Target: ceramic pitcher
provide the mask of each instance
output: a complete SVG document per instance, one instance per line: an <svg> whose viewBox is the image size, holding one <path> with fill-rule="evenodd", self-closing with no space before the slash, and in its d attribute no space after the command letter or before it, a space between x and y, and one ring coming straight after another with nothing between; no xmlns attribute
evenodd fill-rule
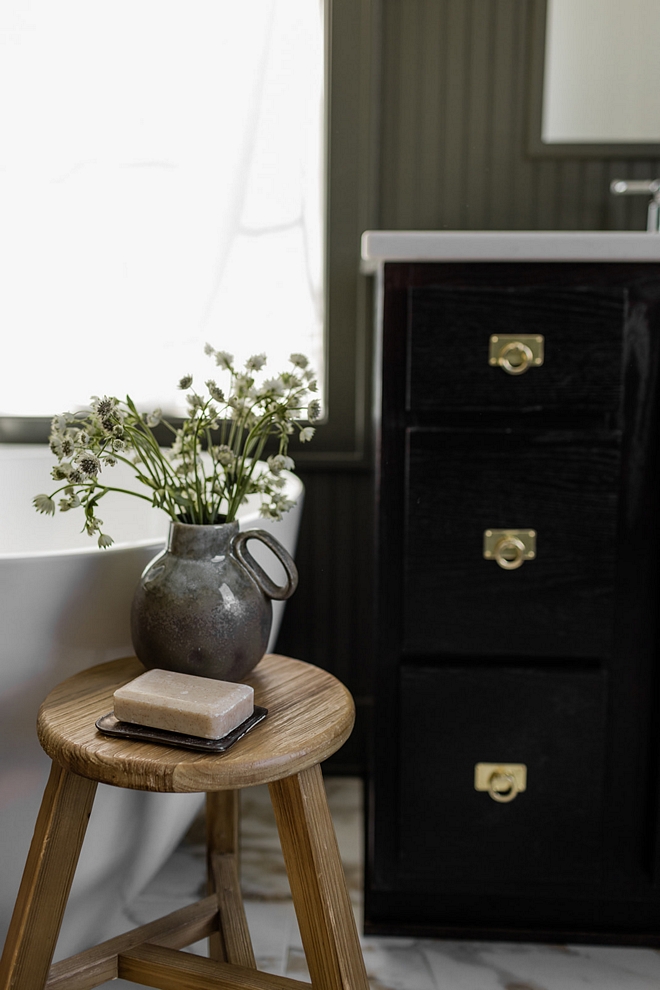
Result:
<svg viewBox="0 0 660 990"><path fill-rule="evenodd" d="M146 667L173 670L222 680L239 681L256 666L266 650L272 619L271 600L286 600L294 593L298 579L295 563L285 549L268 531L251 529L240 533L238 521L216 525L195 525L171 523L166 549L149 564L142 575L133 600L131 619L132 640L136 654ZM258 540L267 546L279 560L285 572L286 582L281 586L276 585L252 556L247 547L248 540Z"/></svg>

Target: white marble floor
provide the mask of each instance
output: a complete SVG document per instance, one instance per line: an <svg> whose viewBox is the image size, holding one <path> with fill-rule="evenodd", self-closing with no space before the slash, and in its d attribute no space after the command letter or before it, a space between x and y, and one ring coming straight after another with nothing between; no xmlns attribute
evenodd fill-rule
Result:
<svg viewBox="0 0 660 990"><path fill-rule="evenodd" d="M472 942L385 937L363 937L363 950L372 990L597 990L658 990L660 986L660 952L649 949ZM242 791L242 874L246 909L259 969L307 981L308 976L266 787ZM126 910L135 924L142 924L198 898L204 890L204 853L201 830L194 829L143 894ZM362 793L360 780L352 778L327 778L326 787L358 924L361 908L362 834ZM138 986L119 979L104 985L107 990L121 990ZM193 950L205 955L205 943L199 943Z"/></svg>

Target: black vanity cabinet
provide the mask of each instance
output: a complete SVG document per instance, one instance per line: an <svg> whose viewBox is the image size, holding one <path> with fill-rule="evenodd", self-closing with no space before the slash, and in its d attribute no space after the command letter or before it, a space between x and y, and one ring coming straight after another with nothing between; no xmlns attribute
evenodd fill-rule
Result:
<svg viewBox="0 0 660 990"><path fill-rule="evenodd" d="M381 278L382 332L378 370L377 698L370 801L365 926L367 932L660 944L660 717L656 622L658 583L657 399L660 328L660 264L385 263Z"/></svg>

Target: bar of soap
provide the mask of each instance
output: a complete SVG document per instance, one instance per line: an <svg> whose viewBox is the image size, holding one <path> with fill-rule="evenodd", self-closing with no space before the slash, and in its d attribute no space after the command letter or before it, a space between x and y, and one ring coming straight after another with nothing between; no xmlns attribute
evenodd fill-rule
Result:
<svg viewBox="0 0 660 990"><path fill-rule="evenodd" d="M254 708L254 690L248 685L223 681L165 670L150 669L114 692L114 714L118 720L209 739L220 739L252 715Z"/></svg>

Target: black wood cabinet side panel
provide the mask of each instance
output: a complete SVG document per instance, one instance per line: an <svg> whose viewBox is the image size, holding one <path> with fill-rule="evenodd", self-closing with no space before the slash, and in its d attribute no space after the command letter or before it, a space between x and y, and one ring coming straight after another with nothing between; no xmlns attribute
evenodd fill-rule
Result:
<svg viewBox="0 0 660 990"><path fill-rule="evenodd" d="M620 451L617 433L518 430L490 431L415 429L408 431L408 500L406 523L403 650L409 655L442 654L459 655L603 658L611 653ZM488 529L534 529L537 534L537 556L516 570L505 570L483 556L483 533Z"/></svg>
<svg viewBox="0 0 660 990"><path fill-rule="evenodd" d="M572 673L511 669L483 669L403 667L401 674L402 727L401 732L402 760L399 811L399 884L410 889L430 890L443 884L481 887L484 893L523 889L537 883L579 885L601 879L601 833L606 702L606 679L603 671ZM508 803L496 803L488 793L474 789L474 767L478 762L526 764L528 788Z"/></svg>
<svg viewBox="0 0 660 990"><path fill-rule="evenodd" d="M480 286L468 288L447 286L411 288L407 408L416 411L455 407L499 409L575 409L616 411L621 398L622 344L625 310L625 290L618 288ZM519 375L509 375L499 367L488 365L490 334L539 334L544 336L544 363Z"/></svg>

